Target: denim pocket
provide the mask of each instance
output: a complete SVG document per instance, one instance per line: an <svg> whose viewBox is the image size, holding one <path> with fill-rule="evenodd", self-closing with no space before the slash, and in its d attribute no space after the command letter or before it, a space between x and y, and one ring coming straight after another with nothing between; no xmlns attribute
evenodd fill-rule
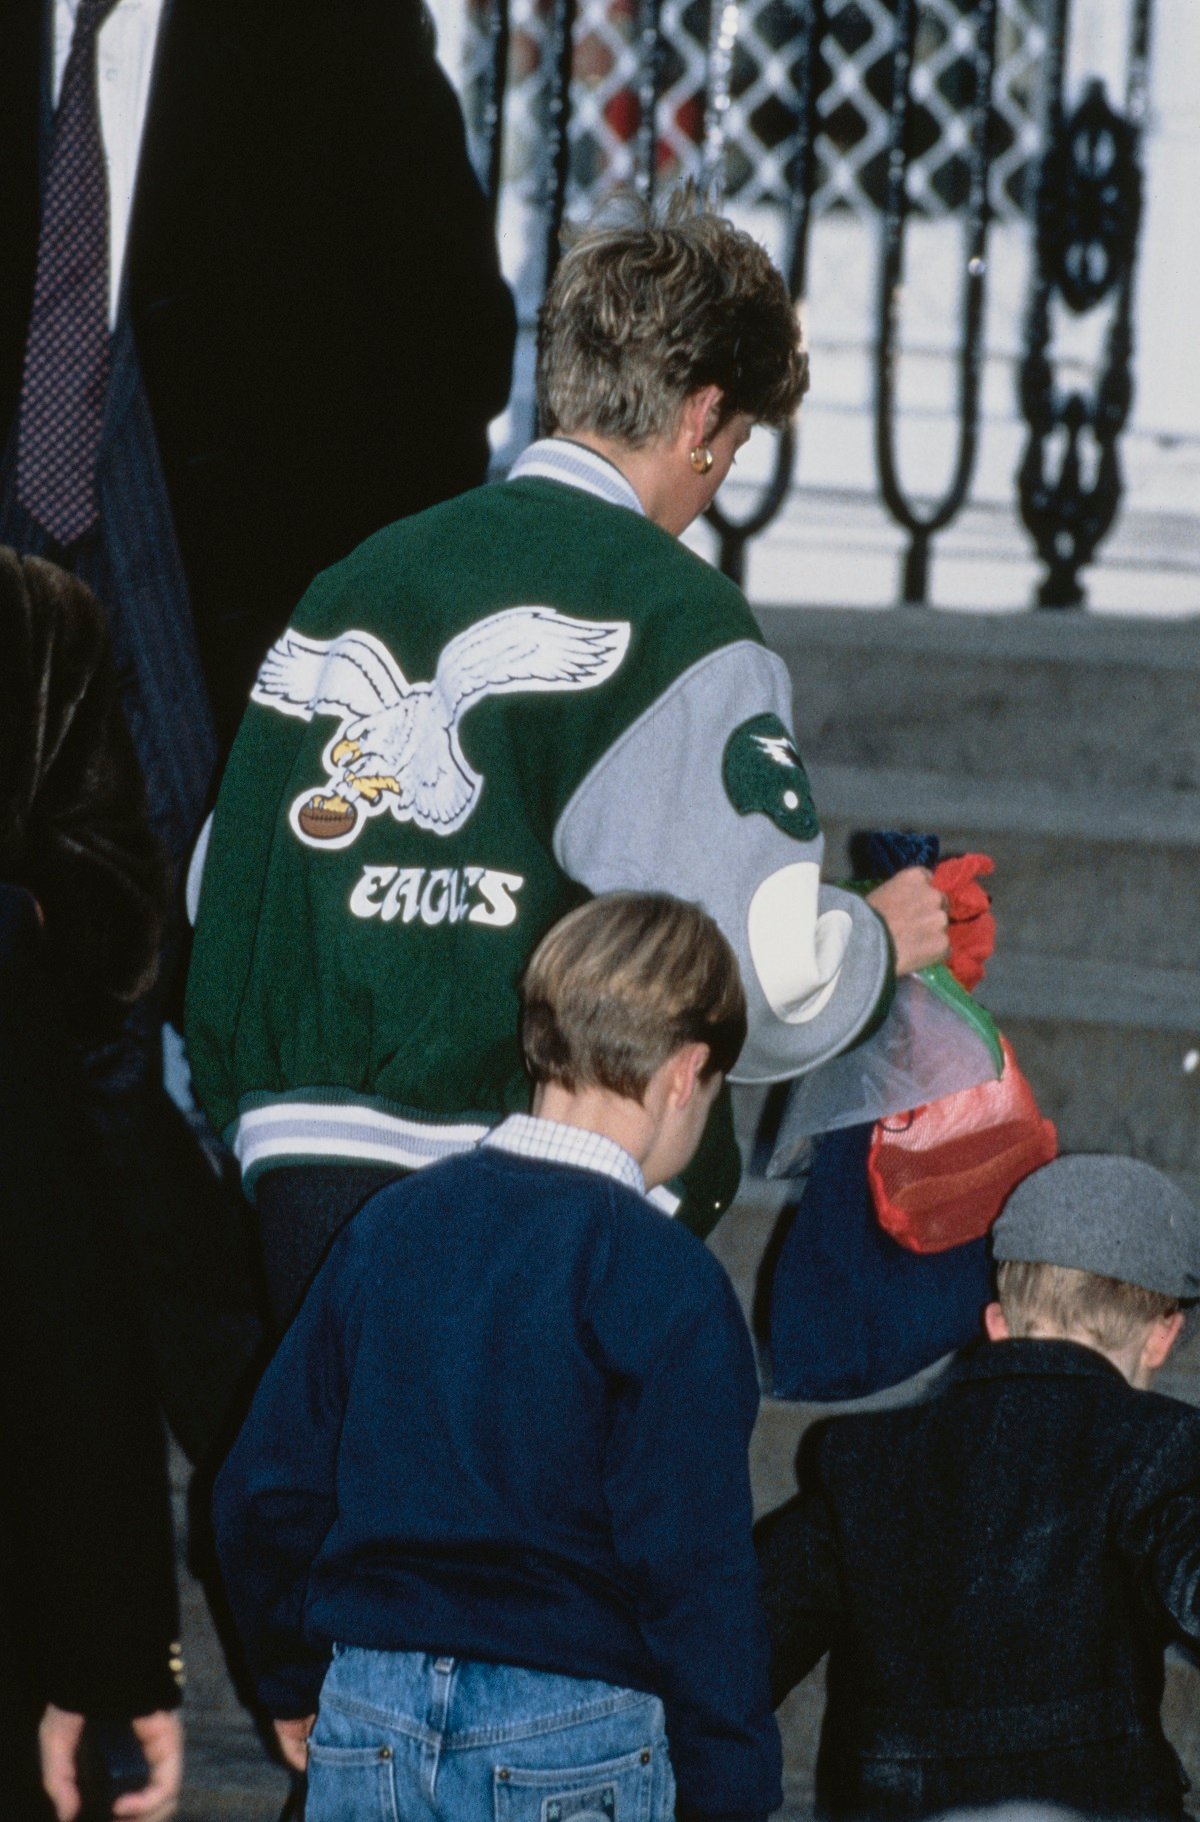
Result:
<svg viewBox="0 0 1200 1822"><path fill-rule="evenodd" d="M387 1746L334 1747L309 1742L305 1822L400 1822L395 1789L393 1751Z"/></svg>
<svg viewBox="0 0 1200 1822"><path fill-rule="evenodd" d="M493 1772L494 1822L670 1822L671 1810L654 1802L656 1780L663 1796L667 1792L661 1773L666 1768L665 1752L657 1754L649 1743L637 1751L595 1765L542 1769L501 1765Z"/></svg>

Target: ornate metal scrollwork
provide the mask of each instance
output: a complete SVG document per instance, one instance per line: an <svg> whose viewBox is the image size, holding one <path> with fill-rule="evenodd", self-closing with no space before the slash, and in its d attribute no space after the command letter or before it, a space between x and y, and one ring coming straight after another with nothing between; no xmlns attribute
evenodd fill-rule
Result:
<svg viewBox="0 0 1200 1822"><path fill-rule="evenodd" d="M807 257L814 178L817 58L825 27L825 0L793 0L797 37L797 63L801 72L788 165L789 206L783 267L792 300L798 304L806 292ZM777 437L772 471L759 500L744 519L733 520L714 502L706 516L719 536L719 568L740 585L744 582L746 545L775 518L787 494L795 464L796 429L790 424ZM715 29L710 65L709 115L705 146L705 169L710 176L718 170L723 140L722 119L727 108L737 14L734 0L713 0Z"/></svg>
<svg viewBox="0 0 1200 1822"><path fill-rule="evenodd" d="M576 0L555 0L551 31L551 49L548 61L547 127L548 133L544 203L545 234L544 287L549 286L559 259L569 177L570 147L571 87L574 51L574 34L577 10Z"/></svg>
<svg viewBox="0 0 1200 1822"><path fill-rule="evenodd" d="M921 605L927 600L929 551L932 537L953 519L966 499L977 451L980 377L982 367L987 235L989 222L988 183L991 155L989 132L996 49L996 0L981 0L975 11L974 76L970 124L970 173L966 215L966 240L960 308L958 449L954 472L943 499L922 511L910 502L901 485L895 451L895 382L905 225L908 212L907 143L917 25L917 0L901 0L897 8L887 187L879 281L876 354L875 445L882 495L894 519L910 534L903 565L900 597L906 604Z"/></svg>
<svg viewBox="0 0 1200 1822"><path fill-rule="evenodd" d="M1030 432L1017 480L1022 517L1048 570L1037 592L1040 606L1062 608L1081 606L1086 598L1079 577L1114 522L1123 492L1118 445L1132 406L1132 298L1141 210L1140 125L1144 113L1151 0L1133 0L1125 116L1115 113L1099 80L1090 82L1073 113L1064 115L1062 92L1067 0L1060 0L1048 70L1047 141L1038 186L1034 273L1019 386L1020 401ZM1083 314L1112 298L1112 313L1097 381L1091 396L1077 389L1059 392L1052 363L1052 300L1056 293L1074 314Z"/></svg>
<svg viewBox="0 0 1200 1822"><path fill-rule="evenodd" d="M638 123L636 163L638 192L649 202L654 198L658 163L657 119L664 49L661 30L661 0L641 0L639 24Z"/></svg>
<svg viewBox="0 0 1200 1822"><path fill-rule="evenodd" d="M1128 122L1110 108L1102 81L1092 81L1062 135L1062 142L1053 148L1049 162L1044 255L1053 279L1069 307L1078 314L1094 307L1111 290L1132 263L1140 217L1140 171L1136 156L1136 135Z"/></svg>

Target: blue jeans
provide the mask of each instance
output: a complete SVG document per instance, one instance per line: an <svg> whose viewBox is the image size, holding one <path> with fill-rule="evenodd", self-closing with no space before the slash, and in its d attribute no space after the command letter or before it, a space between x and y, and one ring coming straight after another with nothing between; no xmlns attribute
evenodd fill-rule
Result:
<svg viewBox="0 0 1200 1822"><path fill-rule="evenodd" d="M324 1684L310 1744L306 1822L673 1822L675 1791L659 1699L603 1682L460 1659L337 1647Z"/></svg>

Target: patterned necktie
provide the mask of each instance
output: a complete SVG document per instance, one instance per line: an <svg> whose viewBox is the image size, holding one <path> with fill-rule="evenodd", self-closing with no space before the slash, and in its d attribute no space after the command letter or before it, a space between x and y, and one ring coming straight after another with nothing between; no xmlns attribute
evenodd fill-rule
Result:
<svg viewBox="0 0 1200 1822"><path fill-rule="evenodd" d="M62 546L72 544L97 522L96 466L109 372L108 293L108 191L96 91L96 36L115 0L78 0L74 31L55 116L45 185L32 312L26 346L18 432L17 495L22 505Z"/></svg>

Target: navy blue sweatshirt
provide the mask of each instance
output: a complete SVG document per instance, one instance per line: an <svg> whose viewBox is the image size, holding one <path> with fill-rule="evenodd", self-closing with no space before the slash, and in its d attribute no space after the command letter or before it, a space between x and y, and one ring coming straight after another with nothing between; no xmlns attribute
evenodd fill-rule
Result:
<svg viewBox="0 0 1200 1822"><path fill-rule="evenodd" d="M313 1712L332 1643L458 1656L602 1679L660 1695L682 1809L702 1817L761 1817L781 1802L779 1738L771 1711L765 1630L752 1545L747 1449L759 1397L748 1335L725 1273L700 1242L627 1187L599 1172L521 1157L489 1146L410 1176L375 1195L339 1238L266 1374L215 1491L217 1542L228 1591L264 1704L279 1717Z"/></svg>

